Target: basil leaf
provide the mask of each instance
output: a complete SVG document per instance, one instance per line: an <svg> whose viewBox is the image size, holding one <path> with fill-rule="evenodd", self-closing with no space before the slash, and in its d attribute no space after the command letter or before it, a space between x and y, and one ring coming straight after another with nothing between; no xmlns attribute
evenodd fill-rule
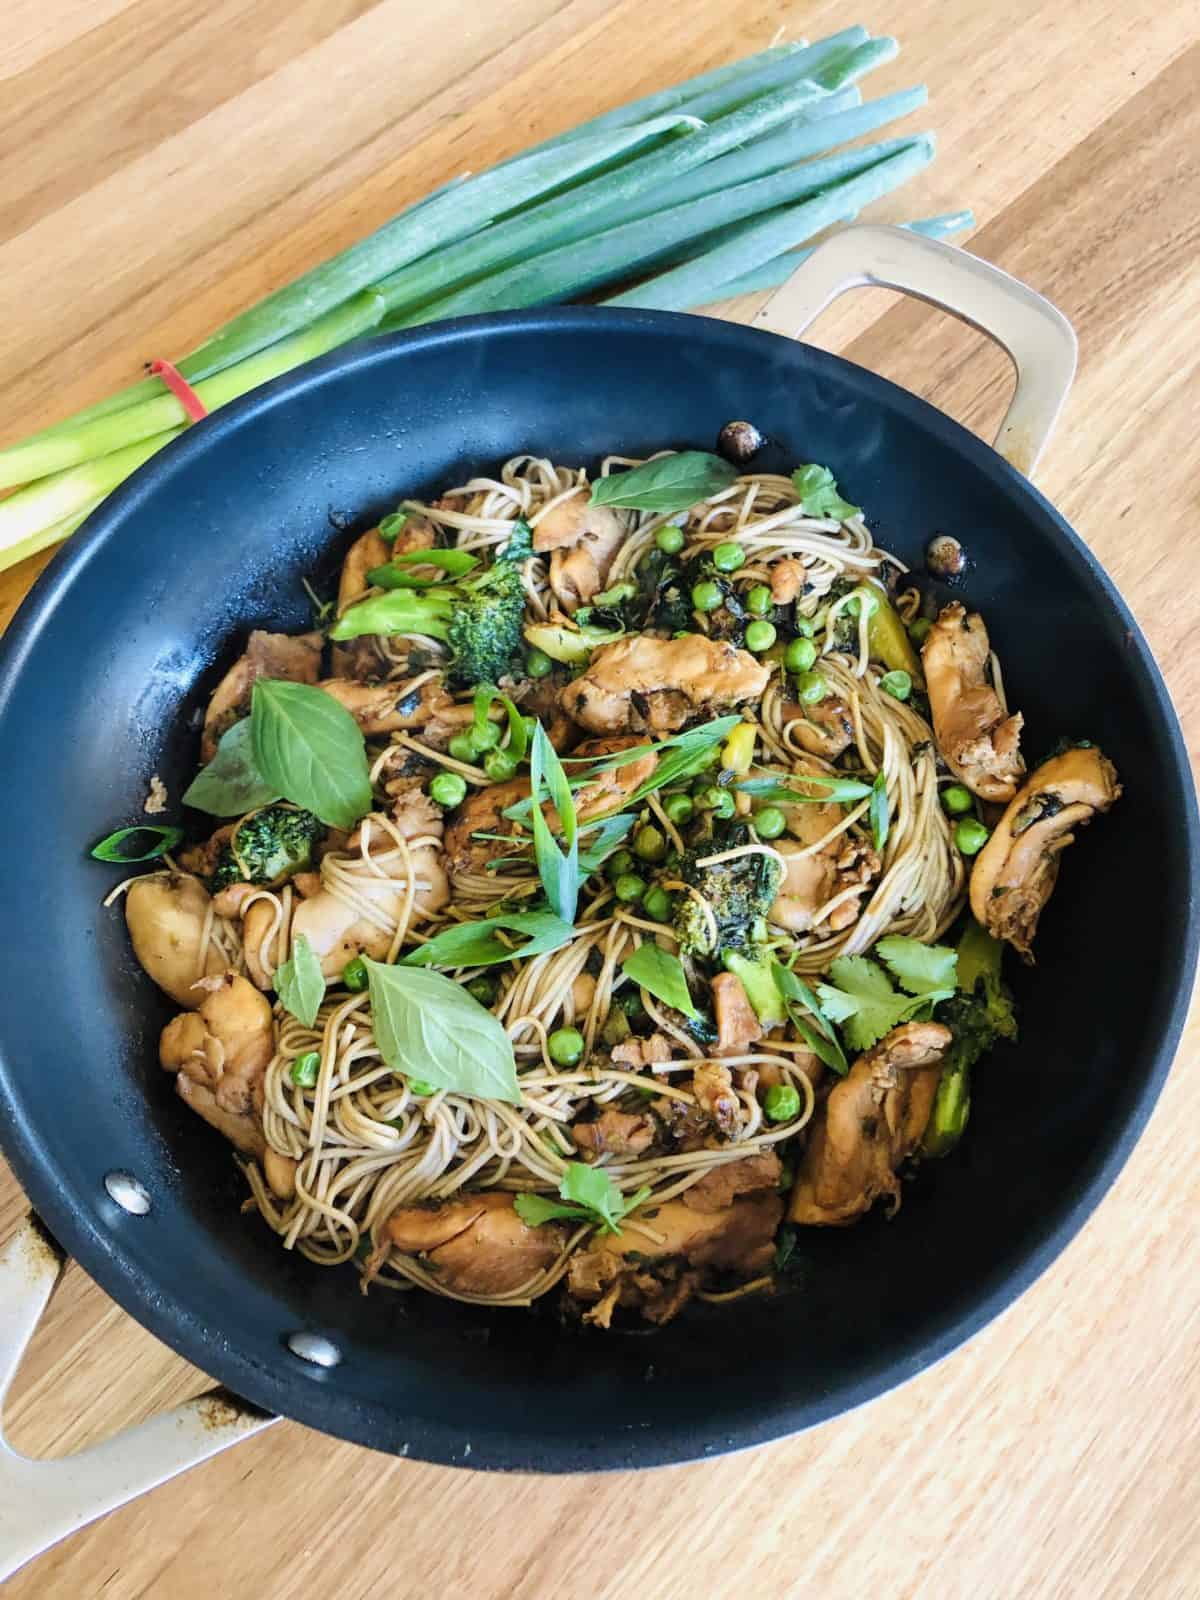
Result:
<svg viewBox="0 0 1200 1600"><path fill-rule="evenodd" d="M306 937L301 933L294 941L291 957L276 969L274 979L275 990L282 1007L306 1027L312 1027L324 998L326 985L320 962Z"/></svg>
<svg viewBox="0 0 1200 1600"><path fill-rule="evenodd" d="M426 943L405 956L401 965L443 968L474 967L527 958L557 949L570 942L575 932L574 926L547 911L498 915L483 922L464 923L444 929ZM513 948L507 946L495 935L498 928L527 936L526 941Z"/></svg>
<svg viewBox="0 0 1200 1600"><path fill-rule="evenodd" d="M140 824L115 831L97 843L90 852L92 857L102 861L118 863L133 863L157 858L174 848L184 837L183 830L177 827L164 827ZM154 841L150 848L134 853L125 848L126 842L140 835L145 836Z"/></svg>
<svg viewBox="0 0 1200 1600"><path fill-rule="evenodd" d="M237 722L222 736L213 759L201 770L183 795L183 803L212 815L221 817L240 816L272 803L280 798L280 792L264 780L254 761L251 721L248 717Z"/></svg>
<svg viewBox="0 0 1200 1600"><path fill-rule="evenodd" d="M693 1019L699 1015L692 1002L682 964L677 956L662 949L652 942L644 942L622 961L622 970L632 981L672 1007Z"/></svg>
<svg viewBox="0 0 1200 1600"><path fill-rule="evenodd" d="M599 478L592 485L590 503L668 515L684 510L731 487L738 479L738 470L722 458L706 452L684 451L655 459L629 470Z"/></svg>
<svg viewBox="0 0 1200 1600"><path fill-rule="evenodd" d="M861 508L846 501L840 496L834 475L828 467L810 463L797 467L792 474L792 480L801 500L801 507L805 514L817 517L828 517L840 521L861 513Z"/></svg>
<svg viewBox="0 0 1200 1600"><path fill-rule="evenodd" d="M811 988L795 973L778 962L772 962L772 972L776 985L784 998L792 1024L808 1046L824 1064L844 1077L848 1071L848 1062L833 1025ZM802 1006L814 1019L816 1026L811 1025L798 1010Z"/></svg>
<svg viewBox="0 0 1200 1600"><path fill-rule="evenodd" d="M845 804L867 797L873 792L870 786L854 779L798 774L789 781L769 777L744 779L735 785L736 789L761 799L791 803L809 803L822 804L835 802ZM801 793L789 785L796 782L820 787L823 792L812 794Z"/></svg>
<svg viewBox="0 0 1200 1600"><path fill-rule="evenodd" d="M882 768L877 775L872 786L869 813L874 848L878 853L884 849L889 832L890 816L885 774Z"/></svg>
<svg viewBox="0 0 1200 1600"><path fill-rule="evenodd" d="M563 768L540 722L534 728L530 760L531 786L531 818L535 855L541 880L550 906L564 922L574 923L581 879L575 804ZM559 816L566 852L561 852L542 810L543 783Z"/></svg>
<svg viewBox="0 0 1200 1600"><path fill-rule="evenodd" d="M363 732L347 710L317 687L279 680L259 679L253 686L251 724L254 761L265 783L270 784L282 797L311 812L329 826L349 830L373 805Z"/></svg>
<svg viewBox="0 0 1200 1600"><path fill-rule="evenodd" d="M521 1099L511 1041L498 1020L457 983L436 972L409 966L388 966L365 957L375 1035L386 1064L411 1079L423 1080L439 1088L483 1099L494 1099L520 1105Z"/></svg>

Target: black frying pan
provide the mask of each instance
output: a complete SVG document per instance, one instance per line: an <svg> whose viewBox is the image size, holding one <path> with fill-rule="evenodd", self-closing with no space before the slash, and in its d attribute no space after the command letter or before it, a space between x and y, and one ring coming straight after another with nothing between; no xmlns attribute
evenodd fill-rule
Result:
<svg viewBox="0 0 1200 1600"><path fill-rule="evenodd" d="M1196 952L1197 822L1184 747L1165 689L1139 631L1105 574L1059 515L1002 456L922 401L853 365L769 332L692 317L571 307L472 319L362 344L285 378L191 429L94 515L38 582L0 650L0 756L6 824L5 1000L0 1028L0 1143L48 1228L122 1306L187 1358L257 1405L365 1445L441 1463L554 1471L651 1466L749 1445L817 1422L872 1397L945 1354L1020 1294L1080 1228L1124 1163L1160 1089L1182 1025ZM1125 797L1071 852L1038 941L1038 971L1017 973L1021 1045L978 1073L970 1132L958 1152L910 1186L898 1220L801 1233L798 1288L722 1310L698 1307L656 1333L567 1333L553 1316L473 1308L417 1294L360 1296L353 1272L320 1269L282 1251L273 1233L237 1213L245 1191L224 1143L180 1103L156 1063L156 1037L171 1008L133 961L120 914L99 907L113 875L85 855L95 836L138 817L152 772L178 796L197 763L197 713L250 628L299 629L310 615L301 577L332 574L347 543L404 495L427 494L525 449L592 467L604 453L710 446L728 419L751 418L769 439L755 466L785 471L798 459L829 463L885 544L917 567L934 531L958 533L972 558L963 592L984 612L1033 756L1064 732L1098 739L1120 770ZM858 229L819 251L776 302L792 329L847 281L886 281L944 302L1003 337L1022 370L1003 445L1030 466L1069 380L1074 344L1056 312L973 257L889 229ZM145 1188L148 1212L127 1211L122 1172Z"/></svg>

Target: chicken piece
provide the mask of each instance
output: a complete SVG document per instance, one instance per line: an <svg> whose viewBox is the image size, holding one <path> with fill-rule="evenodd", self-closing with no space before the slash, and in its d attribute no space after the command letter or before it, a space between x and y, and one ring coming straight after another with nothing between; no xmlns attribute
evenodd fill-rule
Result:
<svg viewBox="0 0 1200 1600"><path fill-rule="evenodd" d="M812 704L785 702L781 712L784 723L795 726L795 734L805 752L828 761L836 760L853 742L854 730L849 708L841 698L833 694L827 694L823 699Z"/></svg>
<svg viewBox="0 0 1200 1600"><path fill-rule="evenodd" d="M579 738L579 729L558 703L562 679L556 674L539 679L529 679L511 691L523 714L535 716L541 722L554 749L561 754L571 751Z"/></svg>
<svg viewBox="0 0 1200 1600"><path fill-rule="evenodd" d="M469 793L446 830L445 845L448 866L452 882L463 875L483 873L488 862L505 852L495 839L476 839L471 836L477 832L512 836L516 825L502 813L531 793L528 778L516 778Z"/></svg>
<svg viewBox="0 0 1200 1600"><path fill-rule="evenodd" d="M228 671L212 695L206 712L201 741L201 760L206 763L213 760L220 738L231 726L250 713L253 684L260 678L278 679L314 685L319 675L323 637L319 630L298 636L255 630L250 633L245 652Z"/></svg>
<svg viewBox="0 0 1200 1600"><path fill-rule="evenodd" d="M782 1198L772 1190L740 1198L720 1211L701 1211L676 1198L657 1207L645 1225L654 1237L629 1224L620 1235L599 1235L571 1259L567 1280L569 1294L578 1301L593 1306L584 1319L606 1329L617 1305L639 1309L647 1320L661 1325L675 1315L702 1281L706 1269L729 1270L749 1279L769 1269L773 1257L775 1232L782 1216Z"/></svg>
<svg viewBox="0 0 1200 1600"><path fill-rule="evenodd" d="M559 703L578 724L595 733L638 732L649 731L659 735L678 730L692 717L761 697L769 680L770 668L731 644L689 633L680 638L664 640L643 635L630 636L594 650L587 670L562 689Z"/></svg>
<svg viewBox="0 0 1200 1600"><path fill-rule="evenodd" d="M635 1070L648 1066L652 1067L654 1063L671 1061L674 1053L672 1042L662 1033L653 1033L647 1038L632 1037L613 1047L611 1051L611 1059L614 1064L626 1065Z"/></svg>
<svg viewBox="0 0 1200 1600"><path fill-rule="evenodd" d="M376 527L361 535L350 547L344 559L340 578L337 605L338 616L363 596L370 586L366 575L372 570L388 564L395 556L434 547L435 531L432 523L424 517L410 513L391 544L385 540Z"/></svg>
<svg viewBox="0 0 1200 1600"><path fill-rule="evenodd" d="M768 1147L742 1158L713 1166L681 1196L685 1205L694 1210L707 1213L722 1211L731 1205L737 1196L766 1189L777 1190L782 1177L782 1165L776 1152Z"/></svg>
<svg viewBox="0 0 1200 1600"><path fill-rule="evenodd" d="M576 813L580 823L619 812L636 789L652 775L658 763L658 756L651 751L622 766L605 771L575 794ZM632 735L587 739L574 749L572 759L597 760L646 742ZM557 827L557 813L551 808L545 812L552 827Z"/></svg>
<svg viewBox="0 0 1200 1600"><path fill-rule="evenodd" d="M922 659L937 746L950 769L973 792L988 801L1007 802L1013 797L1024 769L1018 748L1023 719L1020 713L1006 715L995 689L988 680L989 642L983 619L978 613L968 613L959 602L944 607L923 644Z"/></svg>
<svg viewBox="0 0 1200 1600"><path fill-rule="evenodd" d="M792 557L786 557L773 562L770 568L770 579L771 597L774 604L783 605L788 604L795 600L802 590L806 581L805 568L800 561Z"/></svg>
<svg viewBox="0 0 1200 1600"><path fill-rule="evenodd" d="M1009 941L1027 963L1033 964L1031 947L1041 913L1055 886L1063 850L1074 842L1076 829L1089 823L1097 813L1106 813L1122 793L1115 768L1099 749L1089 746L1069 749L1038 766L1012 800L974 864L970 881L970 903L975 919L995 938Z"/></svg>
<svg viewBox="0 0 1200 1600"><path fill-rule="evenodd" d="M587 488L579 488L533 520L533 548L536 554L551 553L549 576L551 589L564 610L570 614L580 605L590 600L603 589L610 567L626 535L624 521L606 506L591 505Z"/></svg>
<svg viewBox="0 0 1200 1600"><path fill-rule="evenodd" d="M371 737L395 731L421 729L457 707L443 686L441 677L429 679L412 692L404 681L372 684L336 678L322 680L318 686L350 712L366 736ZM466 706L469 721L473 712Z"/></svg>
<svg viewBox="0 0 1200 1600"><path fill-rule="evenodd" d="M699 1109L713 1124L721 1137L732 1138L741 1126L742 1109L729 1069L719 1062L708 1061L698 1064L693 1073L691 1087Z"/></svg>
<svg viewBox="0 0 1200 1600"><path fill-rule="evenodd" d="M560 1224L550 1222L531 1229L516 1215L511 1194L491 1191L463 1196L436 1205L403 1207L392 1214L385 1226L392 1245L406 1255L416 1256L437 1275L439 1284L459 1295L491 1297L514 1293L552 1265L564 1247L568 1234Z"/></svg>
<svg viewBox="0 0 1200 1600"><path fill-rule="evenodd" d="M338 977L348 961L358 954L378 960L386 958L391 942L391 933L365 917L325 887L321 892L294 905L292 920L292 941L304 934L319 960L326 978ZM430 916L449 902L450 888L441 850L435 845L418 845L409 852L416 883L415 909ZM404 865L396 854L386 862L387 877L379 878L356 875L355 887L384 916L397 919L407 898L408 886ZM347 854L360 859L361 829L367 829L367 855L373 860L396 851L391 836L367 817L348 843ZM397 821L402 832L406 825L417 827L420 833L436 831L425 826L420 810L403 811Z"/></svg>
<svg viewBox="0 0 1200 1600"><path fill-rule="evenodd" d="M932 1022L910 1022L896 1027L854 1063L846 1077L836 1083L814 1121L789 1206L789 1220L805 1225L842 1225L867 1212L878 1198L888 1196L895 1211L901 1200L896 1168L912 1153L925 1130L937 1091L943 1057L953 1038L948 1027Z"/></svg>
<svg viewBox="0 0 1200 1600"><path fill-rule="evenodd" d="M395 799L392 806L392 819L399 833L408 841L424 837L442 838L445 826L443 811L425 792L415 788L401 792Z"/></svg>
<svg viewBox="0 0 1200 1600"><path fill-rule="evenodd" d="M722 972L712 979L712 990L719 1038L713 1054L720 1055L743 1055L750 1046L762 1038L764 1030L750 1003L741 980L734 973Z"/></svg>
<svg viewBox="0 0 1200 1600"><path fill-rule="evenodd" d="M831 831L844 821L844 809L836 804L807 803L782 806L791 838L777 841L775 846L786 861L785 872L769 914L769 921L792 932L810 932L817 926L817 914L833 897L857 885L858 892L841 903L821 923L822 932L842 930L857 921L863 899L880 871L880 859L859 836L845 832L829 838ZM812 765L798 768L797 778L823 775Z"/></svg>
<svg viewBox="0 0 1200 1600"><path fill-rule="evenodd" d="M296 1174L298 1163L294 1158L285 1155L268 1146L262 1156L263 1171L269 1187L278 1198L289 1199L294 1195Z"/></svg>
<svg viewBox="0 0 1200 1600"><path fill-rule="evenodd" d="M266 1151L261 1126L264 1075L275 1051L272 1007L248 980L228 972L202 981L203 999L197 1011L185 1011L165 1026L160 1039L159 1056L162 1068L176 1075L177 1093L244 1153L260 1156Z"/></svg>
<svg viewBox="0 0 1200 1600"><path fill-rule="evenodd" d="M643 1154L654 1142L657 1130L653 1118L646 1113L628 1113L611 1108L605 1110L594 1121L573 1123L570 1129L571 1135L577 1147L591 1157L609 1154L618 1158Z"/></svg>
<svg viewBox="0 0 1200 1600"><path fill-rule="evenodd" d="M194 987L198 980L224 971L225 960L211 941L201 962L201 949L211 902L207 891L198 878L181 872L164 875L148 875L135 881L126 893L124 911L134 953L148 976L180 1005L195 1010L201 1003L204 992Z"/></svg>

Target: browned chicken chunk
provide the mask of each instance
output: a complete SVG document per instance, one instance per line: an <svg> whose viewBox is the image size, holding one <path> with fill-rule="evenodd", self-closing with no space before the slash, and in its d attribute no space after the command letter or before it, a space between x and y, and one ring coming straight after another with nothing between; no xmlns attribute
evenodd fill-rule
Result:
<svg viewBox="0 0 1200 1600"><path fill-rule="evenodd" d="M645 1067L652 1067L654 1063L671 1061L676 1050L670 1039L660 1033L653 1033L647 1038L629 1038L611 1049L611 1058L614 1064L629 1066L635 1070Z"/></svg>
<svg viewBox="0 0 1200 1600"><path fill-rule="evenodd" d="M1114 766L1096 747L1076 747L1051 758L1035 770L1009 805L973 866L970 883L971 909L977 921L995 938L1009 941L1027 963L1033 961L1031 947L1040 915L1056 884L1062 853L1075 840L1075 830L1109 810L1122 793Z"/></svg>
<svg viewBox="0 0 1200 1600"><path fill-rule="evenodd" d="M810 705L796 702L785 702L782 708L783 721L794 728L794 735L807 753L833 762L852 744L854 735L853 724L849 708L841 698L833 694L827 694L823 699Z"/></svg>
<svg viewBox="0 0 1200 1600"><path fill-rule="evenodd" d="M698 1064L693 1073L691 1088L699 1109L711 1122L722 1137L729 1138L736 1134L741 1124L742 1110L741 1103L735 1090L729 1068L719 1062L709 1061Z"/></svg>
<svg viewBox="0 0 1200 1600"><path fill-rule="evenodd" d="M683 1202L692 1209L704 1212L720 1211L731 1205L737 1196L765 1189L776 1190L782 1177L782 1165L774 1149L763 1149L738 1160L728 1161L712 1167L682 1195Z"/></svg>
<svg viewBox="0 0 1200 1600"><path fill-rule="evenodd" d="M392 1246L407 1255L416 1256L437 1275L438 1281L456 1294L487 1297L512 1294L552 1264L567 1241L566 1229L554 1222L531 1228L516 1214L511 1194L492 1191L466 1195L436 1205L404 1207L393 1213L385 1227Z"/></svg>
<svg viewBox="0 0 1200 1600"><path fill-rule="evenodd" d="M197 1011L182 1013L166 1025L161 1036L159 1054L164 1069L177 1075L176 1085L179 1096L244 1153L261 1156L266 1149L261 1124L264 1076L275 1050L271 1005L249 981L232 973L202 980L204 997Z"/></svg>
<svg viewBox="0 0 1200 1600"><path fill-rule="evenodd" d="M515 824L503 815L503 811L530 795L529 779L517 778L469 793L445 831L445 847L448 867L452 881L466 874L477 874L484 871L488 862L504 853L504 846L493 839L476 839L472 836L477 832L510 836L515 830Z"/></svg>
<svg viewBox="0 0 1200 1600"><path fill-rule="evenodd" d="M533 547L537 554L550 553L549 581L552 591L564 610L571 613L603 589L609 570L626 534L624 521L608 507L589 504L589 489L580 487L534 520Z"/></svg>
<svg viewBox="0 0 1200 1600"><path fill-rule="evenodd" d="M722 972L712 979L712 989L718 1033L718 1039L714 1054L723 1055L742 1055L763 1036L763 1028L750 1003L741 980L734 973Z"/></svg>
<svg viewBox="0 0 1200 1600"><path fill-rule="evenodd" d="M737 705L764 693L771 670L746 651L699 634L689 634L677 639L663 640L639 634L596 649L585 672L562 689L560 699L563 709L586 729L597 733L649 731L659 735L679 729L692 717Z"/></svg>
<svg viewBox="0 0 1200 1600"><path fill-rule="evenodd" d="M194 987L200 977L218 975L224 968L224 960L216 946L209 942L203 962L201 956L205 926L211 903L207 890L198 878L181 872L162 876L146 875L132 884L125 897L125 917L135 955L148 976L180 1005L195 1009L203 1001L204 991Z"/></svg>
<svg viewBox="0 0 1200 1600"><path fill-rule="evenodd" d="M986 801L1005 802L1012 798L1024 768L1018 748L1023 717L1018 713L1007 716L988 677L989 641L982 617L954 601L943 609L923 645L922 658L937 745L948 766L965 785Z"/></svg>
<svg viewBox="0 0 1200 1600"><path fill-rule="evenodd" d="M339 615L366 593L369 587L367 575L371 570L387 565L395 556L431 548L435 541L435 529L426 517L410 513L392 543L385 541L377 528L364 533L351 546L344 559L340 578L337 609Z"/></svg>
<svg viewBox="0 0 1200 1600"><path fill-rule="evenodd" d="M596 779L577 792L575 799L578 820L583 822L620 811L633 792L653 774L658 762L657 754L649 752L619 767L602 772ZM595 760L646 743L633 735L585 740L572 751L572 758ZM548 819L555 825L556 815L548 811Z"/></svg>
<svg viewBox="0 0 1200 1600"><path fill-rule="evenodd" d="M571 1136L579 1149L592 1157L608 1154L619 1158L643 1154L653 1143L656 1136L656 1126L653 1118L646 1113L628 1113L612 1108L604 1110L593 1122L576 1122L570 1127Z"/></svg>
<svg viewBox="0 0 1200 1600"><path fill-rule="evenodd" d="M948 1028L934 1022L910 1022L895 1028L853 1064L848 1075L835 1085L814 1120L789 1206L789 1220L803 1225L847 1224L868 1211L878 1198L887 1197L895 1210L901 1196L895 1169L913 1152L928 1122L941 1072L941 1062L953 1036Z"/></svg>
<svg viewBox="0 0 1200 1600"><path fill-rule="evenodd" d="M373 684L349 679L332 678L321 681L319 687L348 710L368 737L394 732L420 729L442 717L455 706L439 677L428 679L412 692L405 681L391 681Z"/></svg>
<svg viewBox="0 0 1200 1600"><path fill-rule="evenodd" d="M250 713L253 684L261 677L315 685L319 674L323 637L319 631L297 636L255 630L250 633L245 652L228 671L212 695L207 709L201 740L201 760L206 763L212 760L221 736L235 723Z"/></svg>
<svg viewBox="0 0 1200 1600"><path fill-rule="evenodd" d="M805 581L805 569L800 561L792 557L785 557L772 563L770 570L770 585L772 602L777 605L785 605L794 601L801 592Z"/></svg>
<svg viewBox="0 0 1200 1600"><path fill-rule="evenodd" d="M880 859L861 837L848 831L826 837L846 817L842 806L823 804L799 804L783 807L791 838L775 841L775 847L785 859L785 872L768 916L771 923L797 933L813 931L820 922L821 931L840 931L857 921L864 901L880 871ZM855 890L822 919L817 916L830 901L849 890Z"/></svg>

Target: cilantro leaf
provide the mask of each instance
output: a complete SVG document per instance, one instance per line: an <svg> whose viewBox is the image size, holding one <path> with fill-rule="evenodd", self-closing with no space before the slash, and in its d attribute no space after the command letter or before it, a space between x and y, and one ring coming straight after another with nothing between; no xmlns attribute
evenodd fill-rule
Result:
<svg viewBox="0 0 1200 1600"><path fill-rule="evenodd" d="M915 939L899 936L889 936L878 941L874 949L909 994L926 996L938 991L955 989L957 982L957 952L948 946L925 944Z"/></svg>
<svg viewBox="0 0 1200 1600"><path fill-rule="evenodd" d="M867 1050L898 1024L952 996L953 987L924 990L913 997L897 994L884 970L873 960L860 956L842 956L831 962L830 973L838 985L819 984L817 993L826 1016L840 1025L847 1043L853 1050Z"/></svg>
<svg viewBox="0 0 1200 1600"><path fill-rule="evenodd" d="M792 480L801 500L801 507L805 514L817 517L829 517L841 521L861 513L861 508L846 501L840 496L834 475L829 468L815 463L800 465L792 472Z"/></svg>
<svg viewBox="0 0 1200 1600"><path fill-rule="evenodd" d="M649 1186L625 1198L605 1169L578 1162L568 1163L560 1183L560 1195L565 1205L541 1195L518 1194L513 1202L516 1212L528 1226L538 1226L549 1220L562 1217L583 1220L600 1226L605 1233L620 1234L620 1221L650 1196Z"/></svg>

